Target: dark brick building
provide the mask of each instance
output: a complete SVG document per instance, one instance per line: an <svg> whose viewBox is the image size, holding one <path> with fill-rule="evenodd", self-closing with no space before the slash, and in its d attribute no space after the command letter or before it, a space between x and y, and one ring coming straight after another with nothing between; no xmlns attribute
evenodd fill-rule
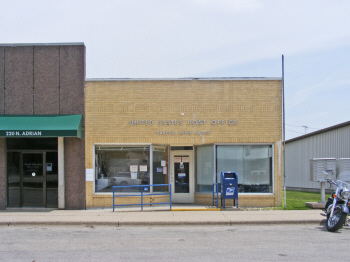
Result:
<svg viewBox="0 0 350 262"><path fill-rule="evenodd" d="M67 44L0 44L0 210L9 207L55 207L69 209L85 209L85 165L84 118L85 49L84 43L69 43Z"/></svg>

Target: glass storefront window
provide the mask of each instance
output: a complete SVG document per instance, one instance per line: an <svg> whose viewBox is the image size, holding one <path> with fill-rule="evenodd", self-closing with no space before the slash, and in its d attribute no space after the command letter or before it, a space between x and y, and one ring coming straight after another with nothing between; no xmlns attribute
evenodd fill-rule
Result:
<svg viewBox="0 0 350 262"><path fill-rule="evenodd" d="M168 163L169 165L168 158L168 147L166 146L153 146L153 184L168 184ZM156 186L152 188L154 192L165 192L169 190L167 186Z"/></svg>
<svg viewBox="0 0 350 262"><path fill-rule="evenodd" d="M196 192L212 192L213 188L213 184L214 164L214 146L212 145L205 145L207 146L202 146L196 147Z"/></svg>
<svg viewBox="0 0 350 262"><path fill-rule="evenodd" d="M47 207L58 207L58 153L56 152L47 152L46 155L46 197Z"/></svg>
<svg viewBox="0 0 350 262"><path fill-rule="evenodd" d="M95 192L112 192L112 187L115 186L142 185L150 185L150 146L128 147L106 147L100 146L96 147L95 156L96 163L95 170ZM140 190L140 188L135 189L125 188L122 192Z"/></svg>
<svg viewBox="0 0 350 262"><path fill-rule="evenodd" d="M272 146L264 145L252 145L254 146L246 145L239 146L231 145L217 145L217 168L216 172L217 176L217 181L220 182L220 178L221 172L230 171L237 172L238 178L239 193L272 193Z"/></svg>
<svg viewBox="0 0 350 262"><path fill-rule="evenodd" d="M58 146L58 139L56 138L10 138L12 139L7 139L7 150L57 150Z"/></svg>
<svg viewBox="0 0 350 262"><path fill-rule="evenodd" d="M214 182L220 183L220 178L221 172L230 171L238 173L239 193L272 193L272 145L206 145L196 147L196 180L195 192L204 193L212 192ZM144 185L157 184L169 184L169 178L168 172L169 168L169 146L154 145L152 146L96 146L95 157L95 192L112 192L112 186ZM164 192L170 189L166 186L152 188L154 192ZM125 188L122 192L140 190L140 188L136 189ZM216 160L214 155L216 149Z"/></svg>
<svg viewBox="0 0 350 262"><path fill-rule="evenodd" d="M21 202L20 198L21 186L20 165L20 153L18 152L8 152L7 155L7 169L8 201L8 207L20 207L20 202Z"/></svg>

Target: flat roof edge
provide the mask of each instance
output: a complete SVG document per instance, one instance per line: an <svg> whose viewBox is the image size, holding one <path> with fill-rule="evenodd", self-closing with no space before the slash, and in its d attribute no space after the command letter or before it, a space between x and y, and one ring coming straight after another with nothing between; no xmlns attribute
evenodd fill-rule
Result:
<svg viewBox="0 0 350 262"><path fill-rule="evenodd" d="M52 46L69 45L85 45L84 42L66 42L64 43L5 43L0 43L0 46L7 46L11 47L22 46Z"/></svg>
<svg viewBox="0 0 350 262"><path fill-rule="evenodd" d="M194 78L88 78L84 81L92 81L90 82L96 81L100 81L98 82L104 81L108 82L108 81L112 82L113 81L191 81L195 80L200 81L223 81L227 80L234 81L241 81L246 80L244 81L251 80L249 81L255 80L259 80L259 81L263 80L268 81L282 80L282 77L230 77L224 78L226 77L210 78L198 78L192 77Z"/></svg>

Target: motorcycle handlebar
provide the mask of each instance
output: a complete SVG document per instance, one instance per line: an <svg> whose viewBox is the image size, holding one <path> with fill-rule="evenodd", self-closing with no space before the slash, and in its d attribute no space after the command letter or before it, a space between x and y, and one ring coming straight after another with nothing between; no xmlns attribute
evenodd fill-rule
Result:
<svg viewBox="0 0 350 262"><path fill-rule="evenodd" d="M333 184L337 186L339 185L333 180L331 179L326 179L327 182L331 184Z"/></svg>
<svg viewBox="0 0 350 262"><path fill-rule="evenodd" d="M339 185L334 181L334 180L326 178L326 181L331 184L333 184L337 186ZM327 176L328 176L328 173L325 171L322 172Z"/></svg>

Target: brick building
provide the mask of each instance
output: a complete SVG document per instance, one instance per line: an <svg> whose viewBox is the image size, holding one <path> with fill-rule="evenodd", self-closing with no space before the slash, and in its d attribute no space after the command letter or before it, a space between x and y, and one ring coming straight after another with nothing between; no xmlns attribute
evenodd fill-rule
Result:
<svg viewBox="0 0 350 262"><path fill-rule="evenodd" d="M86 203L87 207L97 207L112 206L112 185L139 185L172 184L172 203L183 203L211 204L213 183L220 182L220 172L237 171L239 188L239 206L251 206L255 207L278 206L282 205L282 156L281 151L282 131L282 78L216 78L212 79L87 79L85 86L86 124ZM158 188L150 187L149 191L160 192L169 190L165 186ZM139 202L136 196L124 199L125 203ZM145 201L156 202L157 196L153 196Z"/></svg>
<svg viewBox="0 0 350 262"><path fill-rule="evenodd" d="M0 44L0 209L11 207L50 207L66 209L78 209L112 206L112 187L118 185L143 185L152 193L169 192L169 186L152 187L157 184L171 184L172 202L183 203L212 204L213 183L220 183L220 173L227 171L238 172L239 206L254 207L280 206L282 202L282 78L146 79L85 79L85 46L81 43L65 44ZM139 197L130 197L118 201L122 203L139 203ZM145 200L149 203L163 197L154 195Z"/></svg>
<svg viewBox="0 0 350 262"><path fill-rule="evenodd" d="M70 44L0 44L0 210L9 207L50 207L66 209L85 209L85 146L83 125L84 119L85 47L83 43L74 43Z"/></svg>

